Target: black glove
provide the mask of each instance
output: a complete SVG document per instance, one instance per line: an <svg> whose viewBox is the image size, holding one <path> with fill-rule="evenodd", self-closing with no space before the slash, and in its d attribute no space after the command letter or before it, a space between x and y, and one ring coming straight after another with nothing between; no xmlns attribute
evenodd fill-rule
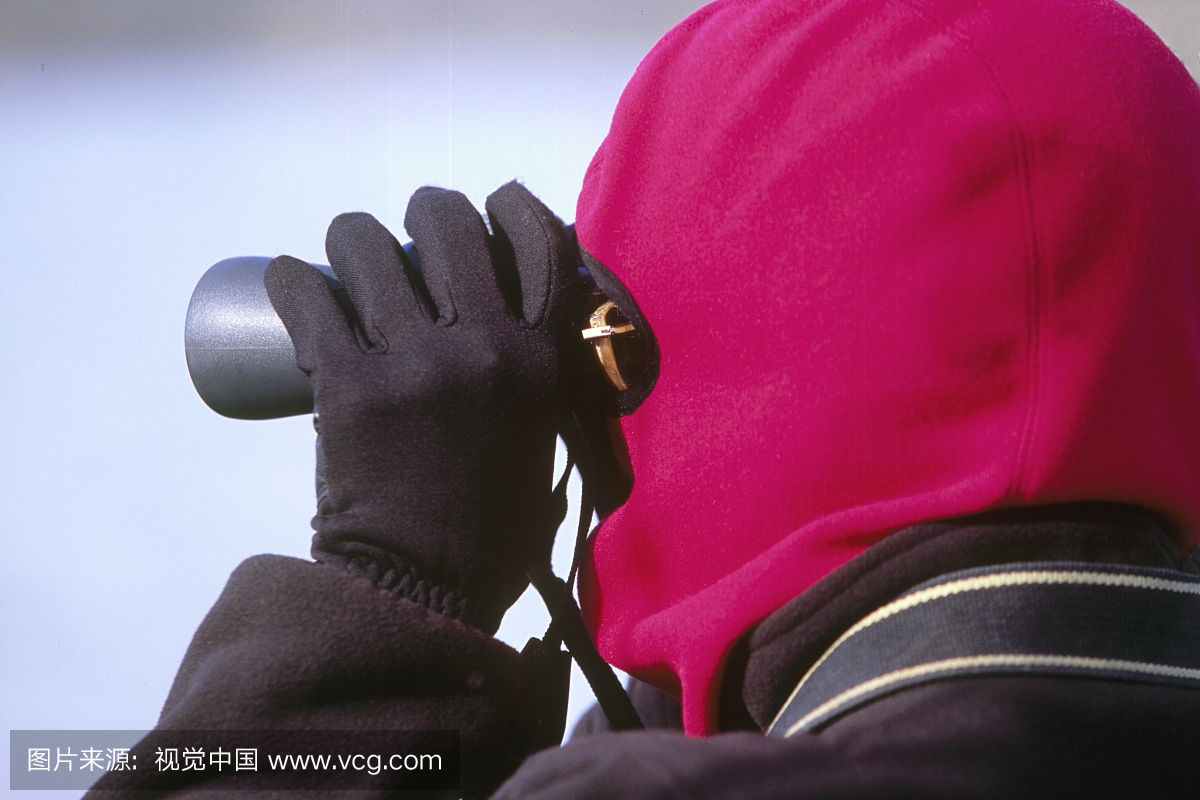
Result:
<svg viewBox="0 0 1200 800"><path fill-rule="evenodd" d="M571 239L559 219L523 187L511 182L493 193L486 202L493 235L463 194L434 188L419 189L409 202L404 224L415 245L419 266L409 262L397 240L372 216L359 212L336 217L327 233L327 256L346 293L336 297L319 271L287 255L272 261L265 278L268 294L296 346L298 364L312 379L319 430L321 471L326 485L314 521L313 558L358 572L400 595L493 634L503 614L527 586L526 569L533 562L548 562L553 539L552 484L556 432L564 407L568 372L565 346L578 334L568 300L577 279Z"/></svg>

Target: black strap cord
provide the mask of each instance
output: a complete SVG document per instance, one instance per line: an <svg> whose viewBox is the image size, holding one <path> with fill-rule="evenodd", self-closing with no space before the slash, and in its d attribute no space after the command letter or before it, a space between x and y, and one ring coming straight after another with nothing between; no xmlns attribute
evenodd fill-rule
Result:
<svg viewBox="0 0 1200 800"><path fill-rule="evenodd" d="M582 486L579 520L571 569L565 581L555 576L549 564L537 564L529 569L529 578L543 599L552 618L541 640L531 640L526 650L557 651L561 642L579 665L613 730L643 729L644 726L631 701L611 667L598 653L587 630L572 591L590 528L595 506L594 494L595 476L591 452L574 416L569 414L561 427L560 434L567 448L568 458L565 470L554 490L557 528L565 518L567 509L566 485L573 466L579 470ZM565 728L566 686L562 686L561 702L548 698L539 704L556 714L560 705L562 718L557 721L543 719L542 726L548 733L557 729L559 742ZM560 684L562 679L553 679L549 683Z"/></svg>

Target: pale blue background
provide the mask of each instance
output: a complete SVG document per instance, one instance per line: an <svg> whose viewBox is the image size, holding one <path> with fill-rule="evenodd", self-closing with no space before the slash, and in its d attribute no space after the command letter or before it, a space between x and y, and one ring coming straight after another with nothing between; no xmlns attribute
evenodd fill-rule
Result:
<svg viewBox="0 0 1200 800"><path fill-rule="evenodd" d="M619 92L653 41L700 2L246 2L0 2L0 241L4 290L0 297L0 474L3 556L0 563L0 729L137 729L151 727L193 631L240 560L263 551L307 557L312 512L312 426L307 417L255 423L223 419L206 408L191 387L183 355L183 319L192 288L207 266L230 255L287 253L322 263L325 227L341 211L366 209L399 232L408 195L423 183L462 189L480 208L488 192L517 177L569 222L584 170L605 132ZM500 635L518 648L548 622L540 604L528 595L509 616ZM588 703L585 686L574 693L573 715Z"/></svg>
<svg viewBox="0 0 1200 800"><path fill-rule="evenodd" d="M4 290L0 297L0 478L3 548L0 571L0 729L136 729L152 726L192 632L240 560L263 551L307 557L312 509L312 428L307 418L255 423L226 420L207 410L192 389L183 358L182 325L191 289L208 265L231 255L288 253L323 263L324 228L338 212L367 209L398 231L410 191L425 183L459 188L480 205L489 191L518 177L569 222L584 169L605 132L620 90L654 40L700 2L494 2L373 1L43 2L0 1L0 241ZM1200 5L1193 0L1140 0L1133 4L1168 40L1193 72L1200 75ZM518 647L546 624L545 612L527 596L506 622L501 636ZM586 689L574 692L573 715L587 702Z"/></svg>

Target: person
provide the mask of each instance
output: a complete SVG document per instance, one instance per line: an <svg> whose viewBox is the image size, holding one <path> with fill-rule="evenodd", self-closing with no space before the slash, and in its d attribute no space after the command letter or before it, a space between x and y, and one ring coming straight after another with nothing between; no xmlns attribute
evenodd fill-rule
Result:
<svg viewBox="0 0 1200 800"><path fill-rule="evenodd" d="M460 194L421 189L404 218L419 259L412 262L375 218L356 213L335 219L326 242L344 297L301 261L276 259L267 287L315 387L323 475L311 563L263 555L241 565L193 640L148 747L172 729L450 729L460 731L464 794L516 800L627 797L1193 797L1200 735L1200 559L1200 90L1163 44L1127 10L1108 0L716 0L669 32L638 67L584 180L575 227L585 267L614 308L586 323L569 231L523 187L510 183L487 200L490 230ZM582 615L603 657L680 703L639 684L633 695L650 722L678 716L682 730L613 731L600 713L585 719L587 735L530 756L517 742L532 705L528 662L490 635L547 551L558 512L550 487L554 434L572 412L588 452L601 519L578 571ZM580 359L592 347L618 379L610 389ZM227 789L224 775L175 788Z"/></svg>

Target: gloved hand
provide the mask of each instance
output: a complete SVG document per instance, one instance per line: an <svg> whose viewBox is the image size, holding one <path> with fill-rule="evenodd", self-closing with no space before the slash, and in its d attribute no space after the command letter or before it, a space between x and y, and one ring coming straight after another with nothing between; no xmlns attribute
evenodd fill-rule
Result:
<svg viewBox="0 0 1200 800"><path fill-rule="evenodd" d="M409 202L404 225L415 244L419 266L410 263L396 239L372 216L357 212L338 216L329 227L326 245L329 262L346 292L337 299L317 269L284 255L271 262L265 278L268 295L295 345L298 364L312 380L319 431L321 472L326 485L314 521L313 558L358 572L397 594L493 634L504 612L525 589L527 565L548 560L554 534L551 504L556 433L565 402L568 369L565 346L578 335L568 299L577 278L570 237L559 219L515 181L500 188L485 201L493 232L461 193L432 188L419 189Z"/></svg>

